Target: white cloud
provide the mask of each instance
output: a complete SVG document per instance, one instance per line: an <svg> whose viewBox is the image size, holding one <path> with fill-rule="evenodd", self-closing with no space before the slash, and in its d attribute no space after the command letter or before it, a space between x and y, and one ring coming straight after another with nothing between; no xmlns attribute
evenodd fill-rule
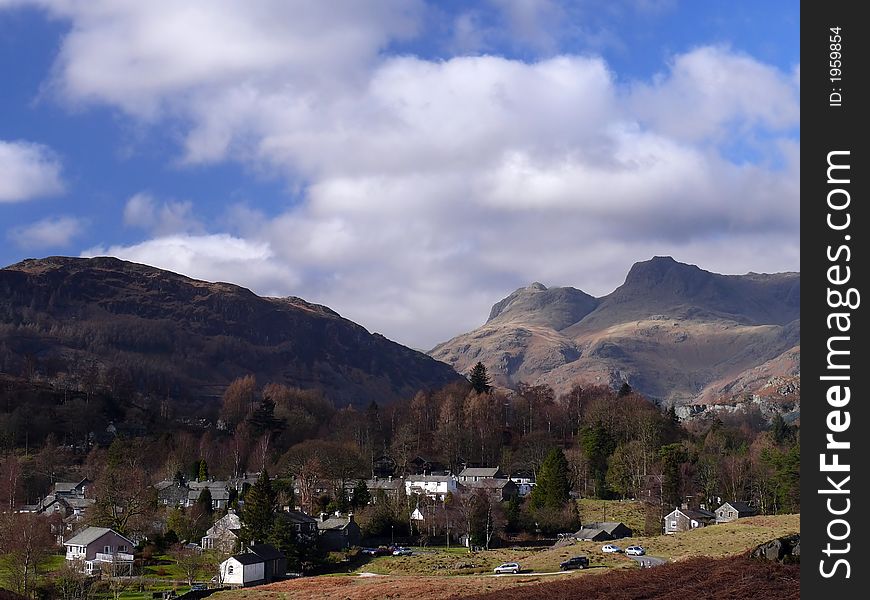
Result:
<svg viewBox="0 0 870 600"><path fill-rule="evenodd" d="M246 285L268 295L282 295L286 293L281 288L291 288L298 284L298 278L296 274L277 260L268 243L251 241L225 234L198 235L178 234L151 239L141 243L128 246L95 246L82 252L81 257L114 256L127 260L156 266L193 277L211 281L222 281ZM276 285L280 281L280 288Z"/></svg>
<svg viewBox="0 0 870 600"><path fill-rule="evenodd" d="M487 55L436 61L379 54L395 38L412 35L420 24L420 5L401 3L286 3L275 0L244 6L227 2L122 2L65 0L50 9L74 22L54 69L53 87L66 102L110 105L145 123L168 121L183 140L183 160L189 165L234 160L261 172L279 173L301 197L299 204L276 215L235 206L222 235L188 227L194 208L137 194L127 202L125 221L149 231L154 238L134 245L93 248L88 254L107 253L176 270L193 276L235 281L263 293L295 294L327 304L363 325L422 348L479 324L493 301L532 279L606 294L620 283L632 262L663 254L725 272L793 269L797 267L799 167L794 130L799 126L798 77L721 47L703 47L673 57L664 71L651 81L624 81L595 56L558 56L530 63ZM557 8L519 2L506 4L506 14L530 45L547 46L546 28ZM456 42L473 47L487 42L472 14ZM734 146L750 146L762 160L728 158Z"/></svg>
<svg viewBox="0 0 870 600"><path fill-rule="evenodd" d="M61 163L55 153L46 146L23 141L8 141L0 140L0 203L17 202L61 194L64 190L61 174Z"/></svg>
<svg viewBox="0 0 870 600"><path fill-rule="evenodd" d="M27 250L40 250L58 248L64 248L70 246L74 239L83 233L85 226L83 219L67 216L49 217L27 225L12 228L7 233L7 238L20 248Z"/></svg>
<svg viewBox="0 0 870 600"><path fill-rule="evenodd" d="M167 201L160 203L151 195L141 191L128 199L123 212L123 221L126 226L145 230L156 236L163 236L174 233L195 232L202 232L203 226L193 214L193 203L189 201Z"/></svg>

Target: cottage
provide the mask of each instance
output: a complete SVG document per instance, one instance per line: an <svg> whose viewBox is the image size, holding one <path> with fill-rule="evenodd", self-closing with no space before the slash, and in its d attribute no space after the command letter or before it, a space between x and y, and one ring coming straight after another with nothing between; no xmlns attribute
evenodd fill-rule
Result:
<svg viewBox="0 0 870 600"><path fill-rule="evenodd" d="M366 485L371 498L370 503L375 505L381 497L393 500L399 498L399 492L404 486L404 482L401 478L388 477L384 478L374 478L366 481Z"/></svg>
<svg viewBox="0 0 870 600"><path fill-rule="evenodd" d="M289 522L296 532L298 537L307 541L315 541L318 536L318 520L301 511L290 511L288 510L278 514L277 518L281 519L285 519Z"/></svg>
<svg viewBox="0 0 870 600"><path fill-rule="evenodd" d="M494 498L499 501L506 501L519 495L519 490L517 485L509 479L502 479L487 478L474 481L467 481L458 485L464 491L473 492L477 490L484 490Z"/></svg>
<svg viewBox="0 0 870 600"><path fill-rule="evenodd" d="M450 493L457 493L457 480L452 475L414 475L408 476L405 480L405 489L407 495L416 494L439 500L443 500Z"/></svg>
<svg viewBox="0 0 870 600"><path fill-rule="evenodd" d="M530 470L518 470L511 472L508 478L516 484L518 488L518 493L520 497L525 497L529 495L536 484L536 479L534 471Z"/></svg>
<svg viewBox="0 0 870 600"><path fill-rule="evenodd" d="M345 517L337 513L333 517L329 517L326 513L322 513L320 520L316 521L319 534L319 543L322 548L328 551L339 551L350 547L359 545L361 538L361 531L358 525L355 521L352 512Z"/></svg>
<svg viewBox="0 0 870 600"><path fill-rule="evenodd" d="M207 489L211 496L213 510L222 510L227 508L230 499L229 484L225 481L193 481L188 484L189 489L187 499L186 506L191 506L195 505L203 491Z"/></svg>
<svg viewBox="0 0 870 600"><path fill-rule="evenodd" d="M664 517L664 530L666 534L670 534L706 526L715 523L716 515L713 513L703 509L693 510L684 507L676 509Z"/></svg>
<svg viewBox="0 0 870 600"><path fill-rule="evenodd" d="M207 530L206 536L202 538L201 545L204 550L216 549L226 552L231 552L238 548L239 542L239 536L242 526L240 518L233 509L229 509L226 515L216 521L212 527Z"/></svg>
<svg viewBox="0 0 870 600"><path fill-rule="evenodd" d="M66 561L81 565L80 569L89 574L99 573L109 566L113 574L132 574L134 543L128 538L108 528L88 527L63 543L66 549Z"/></svg>
<svg viewBox="0 0 870 600"><path fill-rule="evenodd" d="M573 534L574 539L585 541L601 541L632 537L633 531L623 523L619 522L591 522L586 524L579 530Z"/></svg>
<svg viewBox="0 0 870 600"><path fill-rule="evenodd" d="M231 556L220 564L220 578L224 585L239 587L254 585L265 583L265 561L254 553L244 553Z"/></svg>
<svg viewBox="0 0 870 600"><path fill-rule="evenodd" d="M746 502L736 502L726 502L715 511L716 523L724 523L755 515L757 511Z"/></svg>
<svg viewBox="0 0 870 600"><path fill-rule="evenodd" d="M459 474L458 479L460 483L476 482L488 479L499 478L503 478L504 477L499 467L465 467Z"/></svg>
<svg viewBox="0 0 870 600"><path fill-rule="evenodd" d="M372 465L372 473L374 477L387 477L395 475L396 463L390 456L385 455L381 455L373 460Z"/></svg>
<svg viewBox="0 0 870 600"><path fill-rule="evenodd" d="M408 463L409 472L414 475L423 475L430 474L434 472L441 472L445 470L444 464L421 456L417 456Z"/></svg>
<svg viewBox="0 0 870 600"><path fill-rule="evenodd" d="M157 483L154 486L157 492L158 503L167 506L186 506L188 499L189 489L183 481L178 479L164 480Z"/></svg>

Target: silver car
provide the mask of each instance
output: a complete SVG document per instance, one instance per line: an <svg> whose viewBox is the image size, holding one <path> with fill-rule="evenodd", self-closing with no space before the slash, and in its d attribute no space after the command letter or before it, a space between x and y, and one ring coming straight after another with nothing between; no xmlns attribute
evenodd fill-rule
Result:
<svg viewBox="0 0 870 600"><path fill-rule="evenodd" d="M494 571L497 574L502 574L507 573L518 574L520 571L520 567L518 563L514 562L510 562L508 563L504 563L495 568Z"/></svg>

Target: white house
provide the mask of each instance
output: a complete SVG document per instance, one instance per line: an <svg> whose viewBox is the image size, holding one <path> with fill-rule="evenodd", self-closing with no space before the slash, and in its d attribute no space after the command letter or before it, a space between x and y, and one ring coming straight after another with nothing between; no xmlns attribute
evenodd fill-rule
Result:
<svg viewBox="0 0 870 600"><path fill-rule="evenodd" d="M115 573L132 573L134 542L109 528L89 527L64 542L67 561L80 563L84 571L90 574L99 572L109 565Z"/></svg>
<svg viewBox="0 0 870 600"><path fill-rule="evenodd" d="M232 556L221 563L220 568L221 579L224 585L235 586L245 586L254 585L265 581L265 560L252 553L244 553Z"/></svg>
<svg viewBox="0 0 870 600"><path fill-rule="evenodd" d="M405 480L405 487L407 495L418 494L441 500L449 493L456 493L457 489L457 480L451 475L410 475Z"/></svg>

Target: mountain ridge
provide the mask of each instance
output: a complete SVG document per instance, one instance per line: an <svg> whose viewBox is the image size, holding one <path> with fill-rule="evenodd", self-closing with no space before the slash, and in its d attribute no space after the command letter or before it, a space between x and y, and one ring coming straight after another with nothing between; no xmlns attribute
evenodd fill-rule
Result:
<svg viewBox="0 0 870 600"><path fill-rule="evenodd" d="M125 371L138 391L183 396L207 401L217 396L233 378L253 372L262 383L272 382L321 389L338 404L360 405L403 397L422 389L433 389L461 378L449 366L369 331L329 308L297 297L262 297L241 286L223 282L206 282L156 268L109 257L89 258L51 257L25 260L0 270L0 371L14 372L23 368L22 357L32 356L51 372L73 372L83 364L92 365L104 376L111 369Z"/></svg>
<svg viewBox="0 0 870 600"><path fill-rule="evenodd" d="M625 382L654 400L668 404L710 403L711 386L718 381L720 389L728 389L729 378L747 377L744 373L796 347L799 353L800 323L800 273L790 272L769 274L721 275L661 255L632 265L622 285L598 299L575 288L548 288L537 283L521 288L495 303L486 324L435 346L429 353L464 373L478 360L485 364L498 385L512 387L521 381L534 384L545 383L562 393L576 383L602 383L615 386ZM538 312L542 303L516 302L521 296L540 297L551 290L574 290L550 299L544 318ZM558 322L548 316L580 315L574 323Z"/></svg>

